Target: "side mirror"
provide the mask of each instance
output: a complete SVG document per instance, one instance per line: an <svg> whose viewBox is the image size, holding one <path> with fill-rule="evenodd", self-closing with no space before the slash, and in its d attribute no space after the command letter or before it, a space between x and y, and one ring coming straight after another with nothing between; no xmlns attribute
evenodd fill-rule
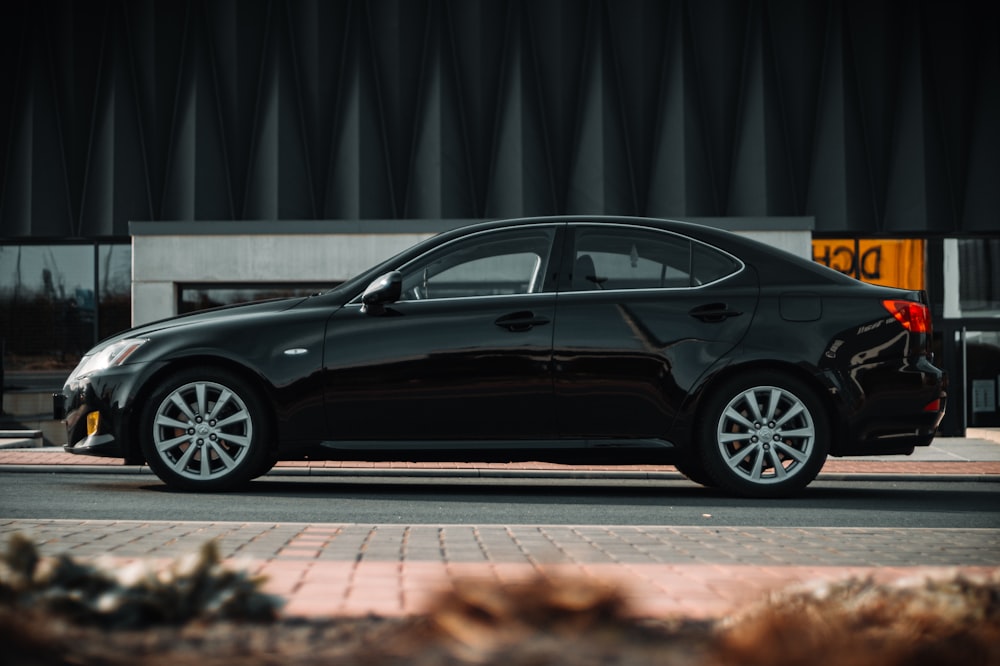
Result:
<svg viewBox="0 0 1000 666"><path fill-rule="evenodd" d="M402 280L401 275L397 270L380 276L367 287L362 296L362 312L374 315L382 315L385 311L385 304L395 302L400 298L402 291Z"/></svg>

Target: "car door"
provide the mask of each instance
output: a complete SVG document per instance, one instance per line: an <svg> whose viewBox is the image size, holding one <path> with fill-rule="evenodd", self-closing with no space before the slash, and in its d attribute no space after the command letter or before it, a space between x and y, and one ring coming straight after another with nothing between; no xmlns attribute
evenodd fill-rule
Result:
<svg viewBox="0 0 1000 666"><path fill-rule="evenodd" d="M565 439L667 439L669 428L689 391L708 368L742 339L755 313L758 295L756 276L734 257L692 239L657 229L614 225L570 225L565 256L571 269L559 289L554 340L556 426Z"/></svg>
<svg viewBox="0 0 1000 666"><path fill-rule="evenodd" d="M548 272L557 233L557 225L531 225L519 228L486 231L448 243L401 267L402 297L379 314L364 311L358 303L349 304L329 318L324 357L324 390L330 439L343 442L393 442L418 446L451 441L458 447L471 440L495 441L555 438L551 362L556 280Z"/></svg>

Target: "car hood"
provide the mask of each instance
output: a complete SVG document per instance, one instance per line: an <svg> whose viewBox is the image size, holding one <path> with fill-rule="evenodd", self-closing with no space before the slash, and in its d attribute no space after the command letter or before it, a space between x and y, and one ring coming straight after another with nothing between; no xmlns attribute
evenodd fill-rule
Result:
<svg viewBox="0 0 1000 666"><path fill-rule="evenodd" d="M99 349L118 340L143 337L166 329L203 324L217 321L221 319L254 316L270 313L284 311L294 308L311 297L295 297L293 298L283 298L212 308L156 321L129 329L103 341L96 346L94 350Z"/></svg>

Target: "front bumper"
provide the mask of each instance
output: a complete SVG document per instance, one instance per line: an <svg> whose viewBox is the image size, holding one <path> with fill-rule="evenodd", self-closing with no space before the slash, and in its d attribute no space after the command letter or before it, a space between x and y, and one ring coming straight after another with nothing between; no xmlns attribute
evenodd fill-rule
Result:
<svg viewBox="0 0 1000 666"><path fill-rule="evenodd" d="M90 383L85 381L64 387L63 392L52 394L53 408L53 418L64 422L67 428L67 444L63 447L65 451L74 454L107 457L124 457L114 435L110 432L87 433L87 416L94 411L101 412L101 407L93 394ZM101 422L105 421L102 414Z"/></svg>
<svg viewBox="0 0 1000 666"><path fill-rule="evenodd" d="M140 363L108 369L83 378L72 379L63 388L62 392L53 395L53 416L65 423L67 430L67 443L63 450L74 454L121 458L129 462L137 456L130 454L124 434L128 431L127 425L131 410L135 387L144 371L149 370ZM88 433L88 415L98 413L96 427L92 426Z"/></svg>

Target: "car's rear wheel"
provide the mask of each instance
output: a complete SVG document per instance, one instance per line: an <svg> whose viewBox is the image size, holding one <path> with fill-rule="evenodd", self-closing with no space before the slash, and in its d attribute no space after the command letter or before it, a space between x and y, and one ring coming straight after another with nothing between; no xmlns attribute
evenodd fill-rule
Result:
<svg viewBox="0 0 1000 666"><path fill-rule="evenodd" d="M721 488L744 496L757 497L775 497L786 496L803 488L815 479L826 459L830 444L829 418L815 392L803 382L791 376L776 372L759 372L733 378L716 388L707 400L699 430L698 451L706 473Z"/></svg>
<svg viewBox="0 0 1000 666"><path fill-rule="evenodd" d="M142 415L140 443L147 463L157 476L171 487L184 490L205 491L227 490L239 487L268 469L270 454L267 450L268 423L263 401L249 384L234 374L222 369L188 369L169 376L151 396Z"/></svg>

